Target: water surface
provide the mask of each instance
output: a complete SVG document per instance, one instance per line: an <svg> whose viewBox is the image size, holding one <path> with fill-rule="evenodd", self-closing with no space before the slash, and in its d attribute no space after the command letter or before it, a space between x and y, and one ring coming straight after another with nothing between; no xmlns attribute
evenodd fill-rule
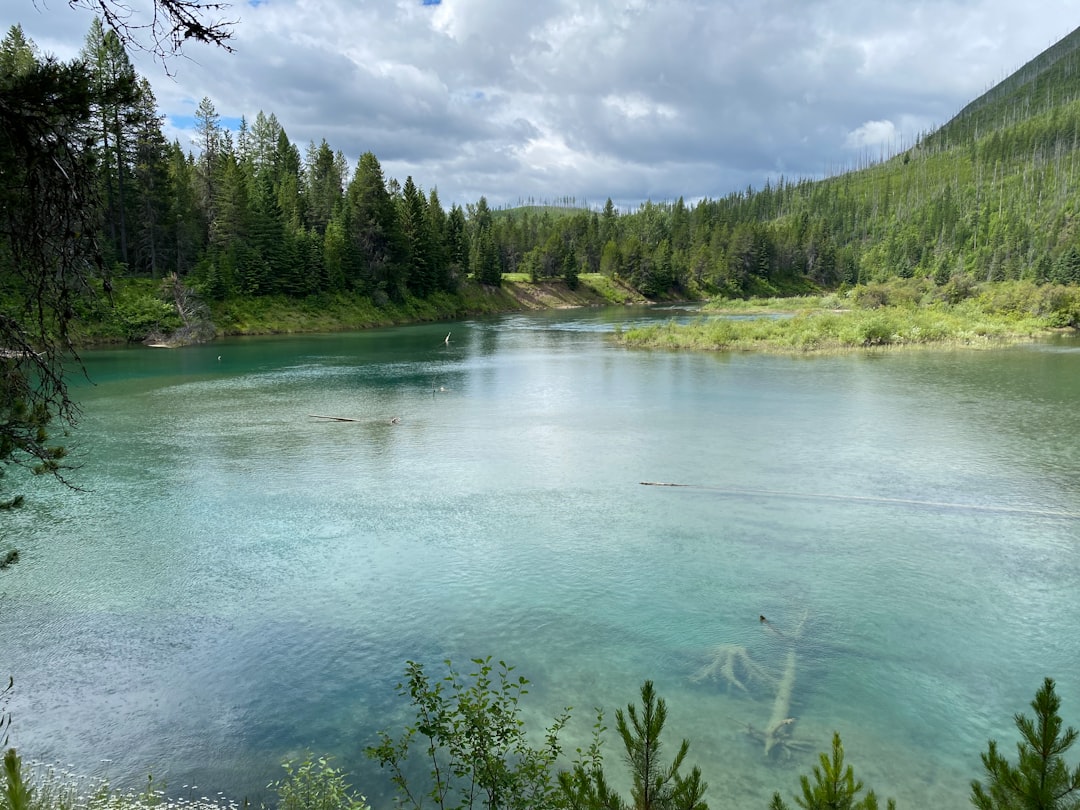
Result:
<svg viewBox="0 0 1080 810"><path fill-rule="evenodd" d="M437 664L489 655L507 660L534 683L524 713L539 728L567 706L575 706L567 747L585 743L597 705L613 714L650 677L670 706L670 737L688 737L717 807L764 807L774 789L790 796L837 729L860 778L905 806L963 806L989 736L1013 751L1012 713L1025 709L1045 675L1057 678L1067 723L1080 724L1080 599L1080 344L1063 340L999 351L897 353L806 358L627 351L606 339L614 325L659 316L640 309L538 314L338 335L233 340L175 351L134 348L94 352L86 359L93 384L78 388L84 418L72 441L82 493L35 484L26 507L6 523L23 560L0 579L0 664L16 678L14 741L29 755L138 785L150 770L173 790L262 798L282 759L308 749L334 754L372 801L387 805L390 781L361 754L380 728L400 728L407 718L394 692L407 658ZM796 737L812 750L769 759L745 731L770 719L772 689L693 679L718 645L741 646L762 668L779 675L787 648L781 634L803 625L792 709ZM692 485L652 488L641 481Z"/></svg>

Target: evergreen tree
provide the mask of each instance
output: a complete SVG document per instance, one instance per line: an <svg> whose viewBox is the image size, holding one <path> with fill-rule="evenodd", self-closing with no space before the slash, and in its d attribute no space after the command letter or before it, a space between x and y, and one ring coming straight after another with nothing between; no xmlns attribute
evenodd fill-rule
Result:
<svg viewBox="0 0 1080 810"><path fill-rule="evenodd" d="M203 246L203 235L208 229L198 202L199 184L193 159L185 154L179 143L175 141L167 149L166 160L169 186L172 192L166 225L168 233L166 243L169 253L165 263L166 270L182 277L188 274L198 261L198 255Z"/></svg>
<svg viewBox="0 0 1080 810"><path fill-rule="evenodd" d="M197 135L196 143L201 150L197 164L200 181L199 188L199 203L203 212L204 219L208 227L212 224L216 217L217 179L220 170L219 159L223 151L224 140L220 124L220 118L211 100L204 96L195 112Z"/></svg>
<svg viewBox="0 0 1080 810"><path fill-rule="evenodd" d="M470 249L466 218L464 210L458 204L453 204L447 217L446 240L447 259L449 263L449 272L451 279L457 280L466 278L472 271L470 264Z"/></svg>
<svg viewBox="0 0 1080 810"><path fill-rule="evenodd" d="M348 274L350 283L359 291L372 295L377 302L384 299L403 300L406 292L406 269L403 262L403 246L394 202L387 188L379 161L372 152L362 154L346 195L346 200L349 250L345 254L350 257L351 270Z"/></svg>
<svg viewBox="0 0 1080 810"><path fill-rule="evenodd" d="M21 26L17 24L11 26L0 45L0 75L11 77L25 76L38 68L38 56L36 47L33 42L26 37Z"/></svg>
<svg viewBox="0 0 1080 810"><path fill-rule="evenodd" d="M502 270L497 247L495 241L492 215L485 197L481 196L477 204L470 209L470 222L472 233L469 256L469 263L475 277L480 283L492 286L500 286L502 279Z"/></svg>
<svg viewBox="0 0 1080 810"><path fill-rule="evenodd" d="M128 246L128 191L133 137L129 124L136 99L136 73L117 34L103 27L100 19L94 18L81 55L90 68L94 84L94 124L92 134L96 141L102 169L101 181L104 192L106 222L112 248L117 259L126 265L130 262Z"/></svg>
<svg viewBox="0 0 1080 810"><path fill-rule="evenodd" d="M307 224L320 234L324 233L336 209L341 204L344 186L344 178L334 154L325 140L316 148L313 142L308 148L305 164L304 185L307 202L305 209L307 213Z"/></svg>
<svg viewBox="0 0 1080 810"><path fill-rule="evenodd" d="M431 263L433 268L436 288L443 291L454 291L457 286L457 279L451 274L447 241L448 223L447 215L442 206L435 188L429 193L426 209L426 228L428 236Z"/></svg>
<svg viewBox="0 0 1080 810"><path fill-rule="evenodd" d="M802 796L795 796L796 804L804 810L877 810L878 804L875 793L871 790L863 797L858 797L863 790L863 783L855 779L852 767L844 764L844 752L839 733L834 732L831 755L823 752L819 756L820 766L813 766L813 782L805 775L800 777ZM770 806L771 810L788 810L779 793L774 793ZM895 802L890 798L887 803L889 810L895 810Z"/></svg>
<svg viewBox="0 0 1080 810"><path fill-rule="evenodd" d="M282 130L281 125L273 112L267 117L261 109L257 114L251 128L251 155L256 175L274 170L275 155Z"/></svg>
<svg viewBox="0 0 1080 810"><path fill-rule="evenodd" d="M133 230L134 242L133 267L157 279L162 272L166 256L170 228L168 219L171 203L175 196L170 182L168 160L169 149L161 130L161 117L157 114L155 100L149 84L145 79L140 79L136 94L136 104L133 119L135 124L134 135L133 194L135 221Z"/></svg>
<svg viewBox="0 0 1080 810"><path fill-rule="evenodd" d="M96 238L100 212L93 154L85 139L94 99L93 79L82 63L62 64L50 58L38 62L33 46L15 25L0 44L0 177L0 265L3 269L4 307L0 322L0 464L24 463L38 470L60 474L63 450L50 442L47 427L54 419L73 424L76 413L66 385L65 369L77 360L69 331L77 303L96 272L103 270Z"/></svg>
<svg viewBox="0 0 1080 810"><path fill-rule="evenodd" d="M426 198L414 183L410 174L406 179L399 202L399 215L398 220L403 238L407 261L409 265L408 281L410 290L417 296L423 297L434 291L436 284L436 270L434 266L428 226L427 205Z"/></svg>
<svg viewBox="0 0 1080 810"><path fill-rule="evenodd" d="M1017 744L1018 759L1014 766L999 753L996 741L990 741L986 752L981 755L985 771L986 784L972 780L971 803L982 810L1074 810L1080 807L1080 763L1071 771L1064 759L1064 755L1077 739L1078 732L1072 727L1062 729L1062 720L1059 714L1060 700L1056 694L1054 680L1046 678L1031 704L1035 715L1034 720L1018 712L1013 719L1022 739Z"/></svg>
<svg viewBox="0 0 1080 810"><path fill-rule="evenodd" d="M602 717L598 719L592 745L570 771L560 773L559 780L569 810L700 810L707 810L708 806L703 799L708 784L702 781L700 769L695 767L685 776L679 773L689 749L689 742L684 739L670 764L663 764L661 735L667 718L666 702L656 696L652 681L646 681L641 688L641 711L632 704L616 712L616 729L623 743L626 761L632 776L631 803L625 803L611 788L602 766L601 747Z"/></svg>

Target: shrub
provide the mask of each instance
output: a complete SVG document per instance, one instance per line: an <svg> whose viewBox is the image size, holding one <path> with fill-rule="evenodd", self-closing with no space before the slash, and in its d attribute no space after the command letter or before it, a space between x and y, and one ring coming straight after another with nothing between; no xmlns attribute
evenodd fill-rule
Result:
<svg viewBox="0 0 1080 810"><path fill-rule="evenodd" d="M313 758L310 754L301 762L290 761L283 764L287 774L285 779L272 783L279 797L278 810L370 810L364 797L354 794L345 780L345 775L341 770L333 768L326 757Z"/></svg>
<svg viewBox="0 0 1080 810"><path fill-rule="evenodd" d="M433 683L420 663L409 661L406 668L407 681L398 684L399 695L409 698L416 717L397 740L381 731L379 744L368 749L367 754L389 770L404 805L419 809L429 798L437 808L509 808L513 810L556 808L558 795L552 768L561 751L558 736L570 716L567 710L545 731L543 746L533 747L519 714L519 699L527 693L527 679L511 676L513 668L500 661L496 668L489 659L472 659L477 668L464 680L446 660L447 675ZM410 776L409 763L415 754L429 762L427 778Z"/></svg>

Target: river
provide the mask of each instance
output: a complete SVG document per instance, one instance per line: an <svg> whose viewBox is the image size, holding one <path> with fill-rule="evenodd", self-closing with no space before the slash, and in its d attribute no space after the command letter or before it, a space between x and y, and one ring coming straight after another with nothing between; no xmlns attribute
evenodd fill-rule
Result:
<svg viewBox="0 0 1080 810"><path fill-rule="evenodd" d="M859 779L907 807L964 807L989 737L1014 754L1013 713L1025 710L1045 675L1057 679L1066 724L1080 725L1080 407L1080 341L1065 338L1002 350L901 352L810 357L649 352L620 349L609 340L614 326L685 313L622 308L541 313L333 335L235 339L175 351L129 348L94 351L85 357L91 383L76 384L83 417L69 440L79 492L35 480L25 508L5 519L7 541L21 550L21 562L0 576L0 667L15 678L13 740L27 756L138 787L150 772L173 794L263 798L283 759L309 750L332 754L376 807L389 806L390 779L362 755L379 729L400 730L408 716L395 688L409 659L425 662L435 676L447 657L465 672L472 657L504 659L532 682L523 717L538 731L567 705L574 708L567 749L587 743L597 706L612 716L651 678L669 707L669 752L683 736L708 782L712 806L762 808L776 789L789 798L838 730ZM810 747L770 755L747 729L767 726L789 648L795 651L791 738ZM764 679L708 677L706 668L720 650L762 668ZM611 771L622 773L616 737L608 732Z"/></svg>

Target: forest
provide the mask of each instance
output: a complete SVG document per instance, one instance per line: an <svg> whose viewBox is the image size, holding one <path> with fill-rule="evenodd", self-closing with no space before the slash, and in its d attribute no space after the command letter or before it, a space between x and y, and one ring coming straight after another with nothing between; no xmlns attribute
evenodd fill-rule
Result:
<svg viewBox="0 0 1080 810"><path fill-rule="evenodd" d="M336 293L364 297L377 307L457 291L468 281L496 287L507 273L523 273L533 280L560 279L573 288L585 272L621 279L650 298L752 297L832 290L901 278L925 279L940 287L958 278L971 284L1010 280L1062 284L1080 284L1080 248L1075 231L1080 173L1079 33L1074 32L900 154L821 180L783 178L715 199L644 202L632 211L619 211L610 200L597 211L564 197L555 204L492 209L484 197L464 206L442 206L434 179L385 177L377 155L367 151L354 166L325 140L298 148L271 110L230 131L209 97L198 105L196 143L167 142L149 81L137 75L117 33L95 20L82 49L92 103L82 133L93 161L103 275L116 290L141 280L168 280L208 302L269 297L299 300ZM152 285L121 307L126 339L139 339L165 321L176 321L177 296L163 303ZM45 60L16 24L0 44L2 70L16 73ZM116 316L87 305L82 314L90 320Z"/></svg>

